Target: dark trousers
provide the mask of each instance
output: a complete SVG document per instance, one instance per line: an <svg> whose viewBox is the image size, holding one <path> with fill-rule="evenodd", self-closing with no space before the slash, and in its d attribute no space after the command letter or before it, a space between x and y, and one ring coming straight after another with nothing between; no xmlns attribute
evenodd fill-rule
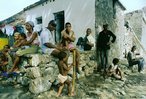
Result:
<svg viewBox="0 0 146 99"><path fill-rule="evenodd" d="M144 67L144 59L142 58L138 58L140 59L132 60L129 65L131 66L136 65L138 65L138 72L142 71Z"/></svg>
<svg viewBox="0 0 146 99"><path fill-rule="evenodd" d="M101 49L100 51L99 49L99 53L101 62L101 69L107 70L106 69L106 68L108 64L108 56L109 50L105 49Z"/></svg>

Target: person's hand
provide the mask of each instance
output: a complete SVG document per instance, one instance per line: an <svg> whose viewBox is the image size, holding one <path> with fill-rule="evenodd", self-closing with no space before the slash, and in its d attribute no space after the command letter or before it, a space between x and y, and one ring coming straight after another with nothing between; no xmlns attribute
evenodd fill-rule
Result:
<svg viewBox="0 0 146 99"><path fill-rule="evenodd" d="M107 45L111 45L112 43L113 42L108 42Z"/></svg>

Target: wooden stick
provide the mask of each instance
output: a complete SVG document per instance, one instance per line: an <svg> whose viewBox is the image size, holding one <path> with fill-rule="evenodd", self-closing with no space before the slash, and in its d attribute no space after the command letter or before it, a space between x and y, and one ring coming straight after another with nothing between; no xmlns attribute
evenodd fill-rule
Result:
<svg viewBox="0 0 146 99"><path fill-rule="evenodd" d="M72 93L74 93L75 89L75 84L76 72L76 52L77 51L73 50L73 73L72 86Z"/></svg>

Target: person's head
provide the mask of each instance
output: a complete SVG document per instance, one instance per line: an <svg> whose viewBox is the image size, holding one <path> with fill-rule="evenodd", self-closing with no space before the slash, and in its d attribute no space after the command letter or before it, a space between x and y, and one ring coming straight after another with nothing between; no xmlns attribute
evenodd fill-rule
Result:
<svg viewBox="0 0 146 99"><path fill-rule="evenodd" d="M48 23L48 27L47 28L51 31L57 30L56 29L56 24L55 20L52 20Z"/></svg>
<svg viewBox="0 0 146 99"><path fill-rule="evenodd" d="M33 30L34 26L34 23L31 21L29 21L25 23L25 26L28 31Z"/></svg>
<svg viewBox="0 0 146 99"><path fill-rule="evenodd" d="M71 23L67 22L65 25L66 31L69 32L71 31Z"/></svg>
<svg viewBox="0 0 146 99"><path fill-rule="evenodd" d="M67 53L63 51L61 51L58 55L59 60L66 61L67 59Z"/></svg>
<svg viewBox="0 0 146 99"><path fill-rule="evenodd" d="M91 33L91 28L87 28L86 33L86 34L88 37Z"/></svg>
<svg viewBox="0 0 146 99"><path fill-rule="evenodd" d="M132 46L131 51L134 52L136 50L136 46Z"/></svg>
<svg viewBox="0 0 146 99"><path fill-rule="evenodd" d="M25 34L23 33L21 33L20 36L20 40L23 40L27 38Z"/></svg>
<svg viewBox="0 0 146 99"><path fill-rule="evenodd" d="M1 22L0 23L0 28L3 28L5 25L5 23Z"/></svg>
<svg viewBox="0 0 146 99"><path fill-rule="evenodd" d="M14 39L17 40L19 39L20 35L20 33L19 32L15 32L14 35Z"/></svg>
<svg viewBox="0 0 146 99"><path fill-rule="evenodd" d="M116 65L119 63L119 59L118 58L114 58L112 62L115 66Z"/></svg>
<svg viewBox="0 0 146 99"><path fill-rule="evenodd" d="M104 30L107 30L108 28L108 24L104 24L103 27Z"/></svg>
<svg viewBox="0 0 146 99"><path fill-rule="evenodd" d="M5 45L3 49L6 53L7 52L10 50L10 46L9 45Z"/></svg>

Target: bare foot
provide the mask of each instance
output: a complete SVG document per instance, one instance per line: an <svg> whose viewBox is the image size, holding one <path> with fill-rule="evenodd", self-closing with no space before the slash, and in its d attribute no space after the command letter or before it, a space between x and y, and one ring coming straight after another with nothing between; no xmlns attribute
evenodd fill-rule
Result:
<svg viewBox="0 0 146 99"><path fill-rule="evenodd" d="M56 97L59 97L60 95L61 94L57 94Z"/></svg>
<svg viewBox="0 0 146 99"><path fill-rule="evenodd" d="M72 93L68 95L72 96L75 96L74 90L73 92L70 92Z"/></svg>

